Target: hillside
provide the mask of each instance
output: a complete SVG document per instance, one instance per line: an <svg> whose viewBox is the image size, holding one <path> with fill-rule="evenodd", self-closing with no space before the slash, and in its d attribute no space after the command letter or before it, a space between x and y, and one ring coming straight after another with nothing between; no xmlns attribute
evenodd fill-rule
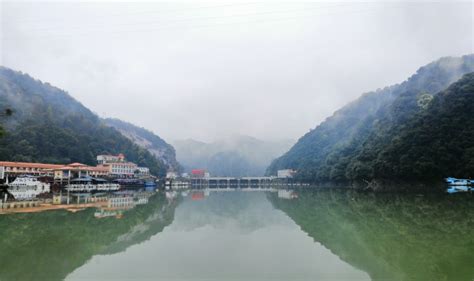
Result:
<svg viewBox="0 0 474 281"><path fill-rule="evenodd" d="M151 173L157 175L164 174L166 170L165 165L155 158L151 153L135 144L116 130L104 124L101 119L64 91L35 79L26 74L14 71L4 67L0 67L0 108L12 108L13 115L3 120L6 133L0 140L0 159L12 161L26 161L52 163L67 163L78 162L91 165L96 164L96 155L107 153L115 154L124 153L128 160L150 168Z"/></svg>
<svg viewBox="0 0 474 281"><path fill-rule="evenodd" d="M189 171L194 168L202 168L208 170L212 175L219 176L259 176L264 174L266 168L273 159L288 149L294 141L289 140L275 141L264 141L248 136L233 136L210 143L206 143L190 139L177 141L173 144L176 149L178 161L183 165L185 170Z"/></svg>
<svg viewBox="0 0 474 281"><path fill-rule="evenodd" d="M148 150L149 152L162 161L163 161L167 168L175 171L179 171L182 169L176 159L176 153L174 148L169 144L161 138L152 132L144 128L139 127L127 122L117 119L108 118L104 120L105 124L115 128L126 137L132 141L139 146Z"/></svg>
<svg viewBox="0 0 474 281"><path fill-rule="evenodd" d="M345 181L357 179L370 180L383 174L372 174L370 166L380 165L380 161L375 161L379 155L375 148L383 147L396 140L399 134L392 134L396 128L403 129L405 123L430 107L434 96L467 73L474 71L474 54L457 58L448 57L440 59L421 68L416 73L403 83L365 94L358 99L339 110L301 138L290 150L271 164L266 173L270 174L281 168L292 168L298 170L298 177L302 180L314 182L331 181ZM436 177L441 177L445 174L439 173ZM367 165L362 165L362 160Z"/></svg>

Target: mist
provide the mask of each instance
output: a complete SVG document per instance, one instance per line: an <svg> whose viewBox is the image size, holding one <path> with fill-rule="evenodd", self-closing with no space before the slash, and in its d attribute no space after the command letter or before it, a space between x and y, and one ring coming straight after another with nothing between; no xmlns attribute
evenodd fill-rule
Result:
<svg viewBox="0 0 474 281"><path fill-rule="evenodd" d="M403 81L415 72L418 67L444 56L457 56L473 52L473 2L443 3L386 2L382 3L284 2L167 2L149 3L9 2L1 2L0 64L29 74L63 89L102 117L116 117L149 129L170 141L188 138L211 141L231 135L248 135L267 140L296 139L321 122L339 108L366 92Z"/></svg>

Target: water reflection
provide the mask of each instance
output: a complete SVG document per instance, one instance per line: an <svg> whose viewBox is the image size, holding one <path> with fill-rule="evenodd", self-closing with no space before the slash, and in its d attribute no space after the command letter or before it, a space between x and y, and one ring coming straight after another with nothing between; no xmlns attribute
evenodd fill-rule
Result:
<svg viewBox="0 0 474 281"><path fill-rule="evenodd" d="M65 211L49 211L38 213L27 213L4 215L0 216L0 273L0 280L63 280L70 272L86 263L93 256L99 254L112 254L124 251L129 247L147 240L172 222L177 201L168 201L163 194L132 195L132 198L138 198L133 207L122 208L114 206L106 207L102 211L114 212L120 210L121 216L104 217L100 219L95 218L97 210L92 208L73 213ZM144 196L148 199L148 204L142 204ZM126 195L117 195L117 199Z"/></svg>
<svg viewBox="0 0 474 281"><path fill-rule="evenodd" d="M112 201L98 209L88 209L72 213L63 210L29 214L0 215L0 280L115 280L119 279L142 280L402 280L472 280L474 276L474 239L471 232L474 227L474 202L470 193L431 195L405 195L361 193L340 190L306 191L279 190L274 192L196 190L154 194L148 193L117 193Z"/></svg>
<svg viewBox="0 0 474 281"><path fill-rule="evenodd" d="M301 228L317 242L322 244L345 261L366 272L375 280L474 280L474 238L471 233L474 228L474 201L470 194L442 195L420 195L368 194L346 191L301 192L297 200L282 200L273 195L269 197L275 206L290 216Z"/></svg>
<svg viewBox="0 0 474 281"><path fill-rule="evenodd" d="M69 275L67 280L95 280L112 279L141 280L145 279L160 280L317 280L369 280L368 275L346 263L323 246L315 243L287 216L282 212L274 209L264 192L236 191L222 191L198 190L175 195L183 197L183 202L176 208L174 222L162 232L145 243L131 247L127 251L111 256L96 256L85 265ZM118 265L131 265L126 267Z"/></svg>

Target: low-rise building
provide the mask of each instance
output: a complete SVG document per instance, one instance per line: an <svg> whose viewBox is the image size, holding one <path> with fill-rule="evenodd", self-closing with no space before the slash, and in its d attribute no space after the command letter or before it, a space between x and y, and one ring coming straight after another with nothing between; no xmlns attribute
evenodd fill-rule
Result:
<svg viewBox="0 0 474 281"><path fill-rule="evenodd" d="M83 164L79 163L73 163L71 164L62 166L54 169L54 178L55 182L62 182L70 180L75 178L96 177L105 177L110 175L109 169L105 167L98 166L96 167Z"/></svg>
<svg viewBox="0 0 474 281"><path fill-rule="evenodd" d="M137 166L136 171L138 171L138 175L141 177L145 177L150 175L150 173L149 168L145 167L138 167Z"/></svg>
<svg viewBox="0 0 474 281"><path fill-rule="evenodd" d="M8 176L28 175L39 176L53 176L53 170L60 167L64 165L50 164L37 163L23 162L16 162L0 161L0 166L4 173L0 173L2 179Z"/></svg>
<svg viewBox="0 0 474 281"><path fill-rule="evenodd" d="M278 170L277 173L277 178L291 178L295 175L296 171L292 169L286 169L282 170Z"/></svg>
<svg viewBox="0 0 474 281"><path fill-rule="evenodd" d="M99 165L102 164L112 163L125 162L125 158L124 154L121 154L117 155L98 155L97 157L97 161Z"/></svg>

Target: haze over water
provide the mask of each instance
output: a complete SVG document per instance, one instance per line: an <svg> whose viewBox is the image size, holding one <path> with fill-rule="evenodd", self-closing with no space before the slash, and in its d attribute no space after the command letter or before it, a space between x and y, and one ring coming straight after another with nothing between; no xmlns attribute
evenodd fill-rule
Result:
<svg viewBox="0 0 474 281"><path fill-rule="evenodd" d="M122 218L94 218L94 210L90 209L74 213L58 211L0 216L0 233L4 238L0 243L1 280L244 280L471 280L474 275L472 264L474 257L472 231L474 224L472 196L467 194L414 195L372 194L335 190L331 191L300 191L298 199L280 199L275 192L192 192L184 198L179 192L174 200L161 193L151 198L149 203L125 212Z"/></svg>

